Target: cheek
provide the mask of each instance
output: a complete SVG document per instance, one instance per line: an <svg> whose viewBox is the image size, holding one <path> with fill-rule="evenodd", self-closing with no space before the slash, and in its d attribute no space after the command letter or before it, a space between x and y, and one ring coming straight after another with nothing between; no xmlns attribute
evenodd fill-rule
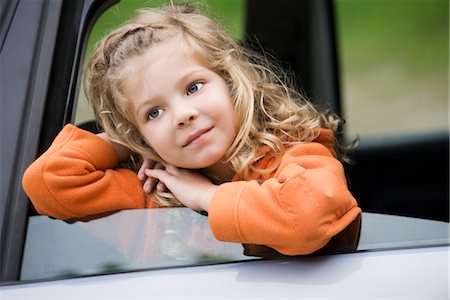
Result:
<svg viewBox="0 0 450 300"><path fill-rule="evenodd" d="M223 110L227 112L229 120L228 122L230 123L230 127L232 127L235 132L239 129L240 125L240 121L238 119L238 115L235 110L233 103L232 104L231 99L229 105L227 105L226 110Z"/></svg>
<svg viewBox="0 0 450 300"><path fill-rule="evenodd" d="M164 142L166 141L167 137L167 135L165 140L163 137L163 130L158 130L158 128L153 128L156 126L146 126L140 130L142 136L148 145L155 151L160 155L164 149Z"/></svg>

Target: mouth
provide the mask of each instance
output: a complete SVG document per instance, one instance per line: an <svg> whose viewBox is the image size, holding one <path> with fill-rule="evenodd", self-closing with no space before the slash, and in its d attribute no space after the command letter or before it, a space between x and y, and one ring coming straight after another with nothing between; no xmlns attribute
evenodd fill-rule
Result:
<svg viewBox="0 0 450 300"><path fill-rule="evenodd" d="M194 132L190 135L182 147L184 148L185 147L189 146L189 145L194 143L200 139L204 134L210 131L213 127L212 125L212 127L201 129Z"/></svg>

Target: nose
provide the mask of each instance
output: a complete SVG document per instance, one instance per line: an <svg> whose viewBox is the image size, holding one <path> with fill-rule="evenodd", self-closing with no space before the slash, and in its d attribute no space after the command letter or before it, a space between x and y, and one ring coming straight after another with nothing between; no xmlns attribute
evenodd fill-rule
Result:
<svg viewBox="0 0 450 300"><path fill-rule="evenodd" d="M179 128L187 125L198 117L199 113L197 109L194 107L190 105L182 104L178 104L175 110L175 119L174 117L175 126Z"/></svg>

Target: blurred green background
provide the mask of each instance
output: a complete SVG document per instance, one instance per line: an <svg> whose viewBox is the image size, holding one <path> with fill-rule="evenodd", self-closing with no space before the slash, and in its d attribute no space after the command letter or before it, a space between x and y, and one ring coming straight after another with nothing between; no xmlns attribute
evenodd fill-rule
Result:
<svg viewBox="0 0 450 300"><path fill-rule="evenodd" d="M449 61L449 0L334 0L337 40L339 60L343 115L347 121L345 130L348 136L375 137L442 131L448 129ZM243 39L245 28L246 0L192 0L205 8L207 14L222 22L236 40ZM102 15L94 27L89 39L88 54L92 51L94 44L111 30L129 19L137 8L148 6L158 6L171 1L155 0L123 0ZM81 106L79 120L89 118L82 116L90 112Z"/></svg>
<svg viewBox="0 0 450 300"><path fill-rule="evenodd" d="M335 0L338 49L340 58L341 82L344 115L347 120L347 134L353 136L358 134L364 137L394 136L415 133L429 133L448 129L449 57L449 0Z"/></svg>
<svg viewBox="0 0 450 300"><path fill-rule="evenodd" d="M93 27L88 39L86 55L85 59L88 59L98 41L114 29L124 23L132 17L137 9L145 7L158 7L171 2L170 0L122 0L107 10L101 15ZM238 40L242 39L244 35L245 19L245 10L246 0L191 0L179 1L174 0L173 2L189 2L197 4L200 9L205 13L221 23L228 31L234 39ZM95 119L93 112L86 98L83 88L81 88L78 97L74 123L79 124Z"/></svg>
<svg viewBox="0 0 450 300"><path fill-rule="evenodd" d="M184 1L173 1L174 3L181 2L187 2L196 3L200 8L204 12L221 23L236 40L240 40L243 36L245 23L245 8L246 0L186 0ZM143 7L158 7L171 2L166 0L122 0L102 14L96 23L89 38L87 54L91 52L96 42L98 41L110 31L131 18L136 10Z"/></svg>

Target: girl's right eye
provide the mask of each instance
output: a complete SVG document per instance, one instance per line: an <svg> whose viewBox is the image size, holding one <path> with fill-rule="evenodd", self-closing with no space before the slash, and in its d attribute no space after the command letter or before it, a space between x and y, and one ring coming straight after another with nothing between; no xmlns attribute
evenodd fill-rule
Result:
<svg viewBox="0 0 450 300"><path fill-rule="evenodd" d="M155 119L160 116L161 113L165 111L163 108L153 108L155 109L151 109L148 113L147 116L147 120L151 120Z"/></svg>

